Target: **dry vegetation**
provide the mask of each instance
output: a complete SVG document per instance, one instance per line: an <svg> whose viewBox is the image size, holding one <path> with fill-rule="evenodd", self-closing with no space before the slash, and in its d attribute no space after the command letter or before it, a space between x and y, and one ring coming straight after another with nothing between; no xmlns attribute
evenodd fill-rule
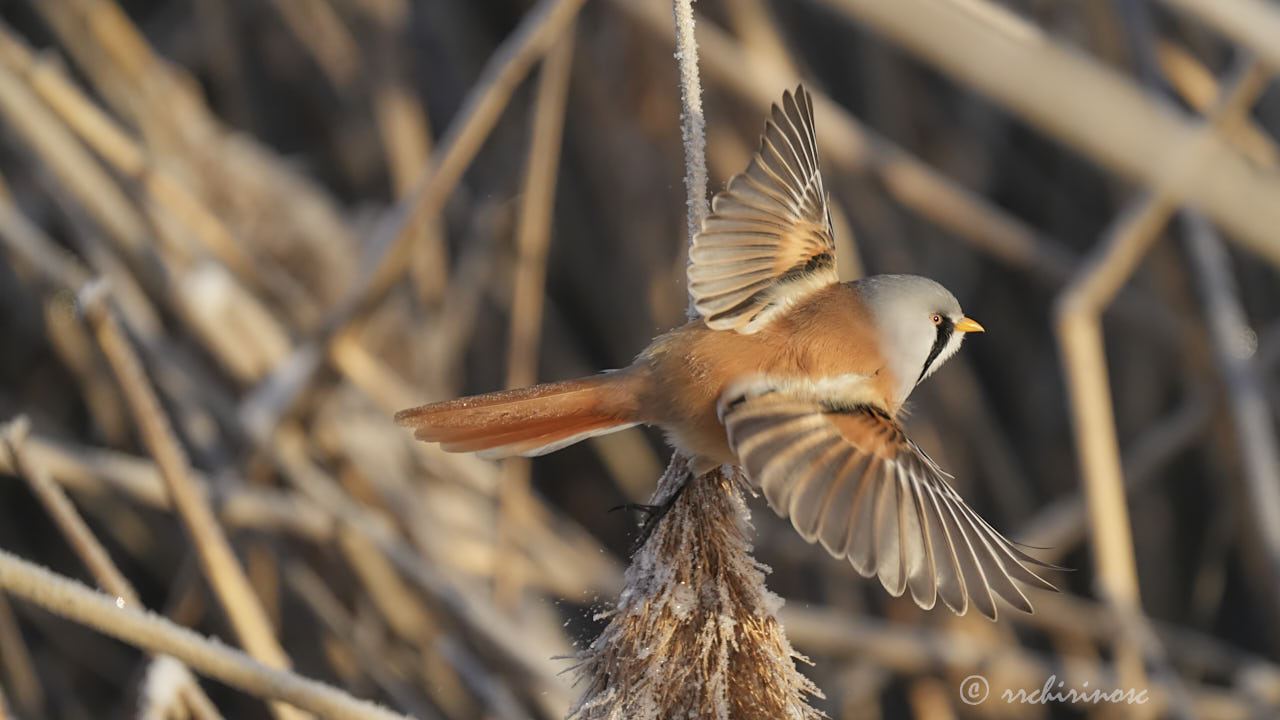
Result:
<svg viewBox="0 0 1280 720"><path fill-rule="evenodd" d="M495 465L415 443L389 419L395 410L424 401L625 365L655 332L682 322L686 199L671 3L661 0L498 2L379 0L23 0L0 6L0 589L0 718L194 718L319 717L543 718L725 713L729 717L879 717L1273 717L1280 693L1280 461L1276 425L1280 396L1280 99L1270 70L1280 66L1280 8L1258 0L704 0L696 5L710 190L746 164L769 103L801 79L816 95L818 133L846 274L909 271L940 279L988 329L915 394L911 429L985 518L1047 559L1078 570L1060 577L1064 594L1036 594L1034 617L1002 612L1000 622L919 610L809 546L729 477L692 485L627 569L638 517L608 508L649 499L668 458L659 436L633 429L535 461ZM1001 688L1039 688L1051 673L1073 686L1148 688L1153 703L1139 707L1006 706ZM974 708L961 702L960 680L977 672L987 676L994 696ZM682 471L677 458L657 493L668 494Z"/></svg>

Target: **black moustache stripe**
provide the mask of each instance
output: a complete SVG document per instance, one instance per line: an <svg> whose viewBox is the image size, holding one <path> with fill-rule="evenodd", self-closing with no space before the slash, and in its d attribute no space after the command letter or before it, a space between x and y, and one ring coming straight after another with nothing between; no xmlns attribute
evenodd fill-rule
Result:
<svg viewBox="0 0 1280 720"><path fill-rule="evenodd" d="M937 335L934 343L921 371L916 381L917 385L925 376L941 352L948 342L954 330L954 323L950 318L944 315L941 322L937 326Z"/></svg>

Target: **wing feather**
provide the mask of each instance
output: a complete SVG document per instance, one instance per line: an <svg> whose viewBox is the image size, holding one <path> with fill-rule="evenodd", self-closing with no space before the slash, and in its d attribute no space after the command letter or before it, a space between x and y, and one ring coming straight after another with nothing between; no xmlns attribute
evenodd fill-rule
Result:
<svg viewBox="0 0 1280 720"><path fill-rule="evenodd" d="M851 528L851 514L847 512L837 512L841 508L848 508L853 504L858 488L858 478L852 477L845 471L856 458L856 453L846 444L833 441L831 454L823 458L822 472L830 474L832 479L829 490L819 514L831 520L820 525L818 539L831 554L839 554L839 550L844 547Z"/></svg>
<svg viewBox="0 0 1280 720"><path fill-rule="evenodd" d="M848 523L843 544L837 548L827 548L834 557L847 557L857 570L859 565L854 561L854 550L859 540L858 535L860 528L869 527L870 487L870 475L878 461L875 457L855 452L848 465L843 470L853 484L853 499L847 507ZM868 573L858 570L865 578Z"/></svg>
<svg viewBox="0 0 1280 720"><path fill-rule="evenodd" d="M842 455L849 455L849 450L834 433L826 433L817 444L803 455L794 458L787 469L789 476L808 479L804 491L792 495L792 516L799 518L812 518L806 527L797 527L802 537L809 542L817 541L820 529L827 533L826 525L819 522L824 516L831 497L842 479L834 474L832 464ZM833 527L829 532L836 532Z"/></svg>
<svg viewBox="0 0 1280 720"><path fill-rule="evenodd" d="M921 608L930 609L935 605L937 596L936 572L932 546L924 511L923 501L918 477L904 472L904 478L911 486L901 507L901 522L903 542L907 549L904 555L908 560L907 583L913 599Z"/></svg>
<svg viewBox="0 0 1280 720"><path fill-rule="evenodd" d="M860 501L856 507L853 522L853 542L848 554L848 559L856 571L864 577L874 577L877 573L875 534L878 503L880 493L883 461L872 456L861 482Z"/></svg>
<svg viewBox="0 0 1280 720"><path fill-rule="evenodd" d="M947 607L957 614L964 614L968 608L968 595L955 544L943 515L942 502L935 489L926 483L920 483L923 494L922 499L925 506L935 562L935 578L939 596Z"/></svg>
<svg viewBox="0 0 1280 720"><path fill-rule="evenodd" d="M973 511L947 481L948 476L906 436L900 425L880 409L866 406L833 408L794 388L781 387L720 400L730 444L749 477L761 487L771 507L790 521L808 542L820 542L833 556L846 558L860 575L878 578L887 591L898 597L908 591L919 606L929 609L939 601L961 615L971 606L989 618L997 617L996 597L1027 613L1033 607L1017 583L1055 589L1028 566L1052 567L1027 556Z"/></svg>
<svg viewBox="0 0 1280 720"><path fill-rule="evenodd" d="M897 477L896 467L890 463L883 463L881 471L882 480L878 490L875 529L873 533L875 540L875 548L876 572L886 590L896 597L901 595L905 589L905 577L902 571L902 546L899 541L898 514L900 484Z"/></svg>
<svg viewBox="0 0 1280 720"><path fill-rule="evenodd" d="M764 326L777 312L817 289L837 281L833 237L825 193L819 169L811 96L800 86L794 93L784 93L781 105L773 105L759 149L744 172L732 178L725 190L713 197L712 212L694 238L687 275L695 306L709 327L751 333Z"/></svg>

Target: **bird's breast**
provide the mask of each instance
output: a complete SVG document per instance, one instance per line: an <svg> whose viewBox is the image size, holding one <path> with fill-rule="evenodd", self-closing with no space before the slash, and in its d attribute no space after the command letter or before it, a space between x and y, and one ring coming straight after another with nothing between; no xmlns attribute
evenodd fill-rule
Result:
<svg viewBox="0 0 1280 720"><path fill-rule="evenodd" d="M746 382L775 383L779 392L795 392L830 401L834 405L873 404L892 414L899 409L892 404L893 382L877 348L870 326L849 312L801 312L803 305L750 335L710 329L697 320L658 338L637 360L648 365L651 379L641 402L645 422L662 427L675 447L703 461L704 470L722 463L736 463L717 412L717 404L728 389Z"/></svg>

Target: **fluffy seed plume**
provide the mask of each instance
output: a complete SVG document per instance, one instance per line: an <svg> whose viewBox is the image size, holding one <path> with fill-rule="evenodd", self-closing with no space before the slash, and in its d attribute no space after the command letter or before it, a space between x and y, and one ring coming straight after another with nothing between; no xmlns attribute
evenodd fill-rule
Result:
<svg viewBox="0 0 1280 720"><path fill-rule="evenodd" d="M668 497L687 481L684 491L632 560L621 595L604 632L581 654L577 674L586 691L570 715L571 720L641 720L686 717L720 720L810 719L823 716L807 702L812 697L823 697L819 689L796 669L795 660L808 661L793 650L776 615L783 599L766 589L764 581L769 569L750 557L750 518L744 499L746 484L740 476L718 470L692 479L684 458L677 457L661 479L656 497Z"/></svg>

